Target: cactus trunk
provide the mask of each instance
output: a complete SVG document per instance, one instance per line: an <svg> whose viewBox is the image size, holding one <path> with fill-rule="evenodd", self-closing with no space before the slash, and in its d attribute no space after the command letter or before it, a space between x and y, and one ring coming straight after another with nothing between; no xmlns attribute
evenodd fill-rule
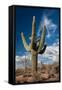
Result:
<svg viewBox="0 0 62 90"><path fill-rule="evenodd" d="M37 55L32 54L32 71L34 75L37 71L37 56L39 55L35 54Z"/></svg>
<svg viewBox="0 0 62 90"><path fill-rule="evenodd" d="M35 42L37 41L36 38L36 23L35 16L33 16L32 27L31 41L32 42L28 45L22 31L21 36L23 43L24 46L27 51L31 52L32 58L31 56L32 64L32 70L34 77L37 71L37 66L38 62L36 61L38 61L37 57L38 59L38 54L43 54L44 53L46 49L46 45L44 45L45 41L46 33L46 26L44 24L44 27L42 31L42 33L40 37L39 42ZM36 44L39 43L38 45Z"/></svg>

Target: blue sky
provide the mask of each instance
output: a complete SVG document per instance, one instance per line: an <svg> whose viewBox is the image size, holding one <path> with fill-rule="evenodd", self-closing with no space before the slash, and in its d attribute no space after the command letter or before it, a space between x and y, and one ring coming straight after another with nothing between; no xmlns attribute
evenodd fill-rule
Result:
<svg viewBox="0 0 62 90"><path fill-rule="evenodd" d="M59 41L59 9L55 9L51 8L52 9L44 8L29 8L25 7L27 8L23 7L16 7L16 56L20 56L25 54L23 53L27 51L25 49L22 42L20 33L23 32L25 37L28 44L30 43L29 37L31 36L32 26L32 19L34 15L36 18L36 32L38 36L40 33L39 34L41 26L42 25L44 24L44 16L45 18L45 19L47 30L45 44L46 42L48 46L53 46L54 42L56 45Z"/></svg>

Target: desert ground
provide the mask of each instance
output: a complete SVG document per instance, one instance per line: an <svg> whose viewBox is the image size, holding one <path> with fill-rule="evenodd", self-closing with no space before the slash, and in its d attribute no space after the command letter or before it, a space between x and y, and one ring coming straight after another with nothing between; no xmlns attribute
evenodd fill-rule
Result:
<svg viewBox="0 0 62 90"><path fill-rule="evenodd" d="M52 81L58 81L59 79L59 64L55 63L56 64L50 64L52 65L46 64L41 65L43 66L38 67L37 72L36 71L35 75L33 75L32 70L32 68L28 68L28 67L21 69L17 69L16 72L16 83L25 83L38 82Z"/></svg>

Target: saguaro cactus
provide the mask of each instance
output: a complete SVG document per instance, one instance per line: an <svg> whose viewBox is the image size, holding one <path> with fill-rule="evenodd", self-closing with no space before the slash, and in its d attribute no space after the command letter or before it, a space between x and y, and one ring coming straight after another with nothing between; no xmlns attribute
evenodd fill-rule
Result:
<svg viewBox="0 0 62 90"><path fill-rule="evenodd" d="M35 16L33 16L32 27L32 32L31 39L31 43L28 45L26 42L26 40L24 36L23 32L21 32L21 35L23 43L24 46L27 51L31 52L32 58L31 56L32 64L32 69L33 73L37 72L37 60L38 54L43 54L46 48L46 45L44 45L45 41L46 31L46 26L44 25L41 35L39 40L36 39L36 34L35 29L36 31L36 25Z"/></svg>

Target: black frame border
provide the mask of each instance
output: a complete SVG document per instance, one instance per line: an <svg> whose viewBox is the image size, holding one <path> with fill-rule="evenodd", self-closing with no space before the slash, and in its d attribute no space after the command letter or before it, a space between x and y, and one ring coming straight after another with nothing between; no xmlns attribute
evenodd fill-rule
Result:
<svg viewBox="0 0 62 90"><path fill-rule="evenodd" d="M13 71L12 74L10 75L11 76L11 79L13 77L13 80L11 80L9 79L9 69L8 69L8 79L10 80L8 81L10 84L13 84L13 85L26 85L26 84L43 84L43 83L57 83L57 82L61 82L61 21L60 21L60 18L61 18L61 8L58 7L28 6L27 5L11 5L11 6L9 6L10 9L12 7L13 11L12 13L13 13L13 27L12 28L13 28L13 32L12 32L14 36L13 36L13 43L12 44L13 44L13 65L12 66ZM58 81L41 81L42 82L16 83L16 80L15 77L16 75L15 75L15 51L16 51L15 46L16 45L16 39L15 38L16 38L16 7L20 7L21 8L21 7L24 7L24 8L38 8L39 9L40 8L46 9L47 8L47 9L59 9L59 80ZM12 15L11 14L9 16ZM10 67L9 68L11 67L9 64ZM11 76L11 75L13 75L13 76ZM9 28L10 31L10 28ZM9 18L10 19L10 17ZM11 26L9 25L9 26ZM11 58L9 57L9 58ZM10 35L9 35L10 36ZM10 39L9 39L10 40ZM12 53L12 52L11 52Z"/></svg>

